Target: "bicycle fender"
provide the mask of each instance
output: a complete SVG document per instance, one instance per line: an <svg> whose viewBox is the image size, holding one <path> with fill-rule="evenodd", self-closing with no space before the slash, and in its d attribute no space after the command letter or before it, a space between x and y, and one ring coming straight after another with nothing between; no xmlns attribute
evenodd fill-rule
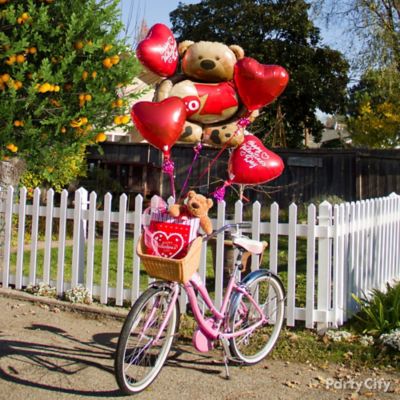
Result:
<svg viewBox="0 0 400 400"><path fill-rule="evenodd" d="M281 286L284 296L284 300L286 297L286 293L282 281L278 275L268 270L264 269L261 269L250 272L240 283L246 286L249 285L254 281L260 277L265 275L273 277L278 281ZM236 291L232 296L229 311L229 316L230 320L233 316L232 313L236 308L241 298L242 294Z"/></svg>

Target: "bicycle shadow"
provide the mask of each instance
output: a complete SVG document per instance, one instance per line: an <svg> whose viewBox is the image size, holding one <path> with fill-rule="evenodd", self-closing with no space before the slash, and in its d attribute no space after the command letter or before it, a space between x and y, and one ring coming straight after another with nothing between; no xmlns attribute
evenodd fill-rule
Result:
<svg viewBox="0 0 400 400"><path fill-rule="evenodd" d="M58 345L11 339L1 338L0 345L0 379L29 387L87 397L101 397L105 398L122 396L118 389L98 391L79 389L72 388L71 377L77 376L89 368L94 368L101 373L114 374L112 361L115 349L115 340L118 333L104 333L93 335L91 341L80 340L70 335L62 329L48 325L34 324L24 329L46 331L57 338Z"/></svg>
<svg viewBox="0 0 400 400"><path fill-rule="evenodd" d="M172 368L187 369L211 375L220 375L223 379L224 365L221 353L214 350L209 353L203 353L197 352L191 344L186 344L187 340L176 343L171 350L176 353L169 356L165 365Z"/></svg>
<svg viewBox="0 0 400 400"><path fill-rule="evenodd" d="M97 370L90 379L98 379L98 374L104 373L114 375L113 359L119 332L113 333L109 332L97 333L88 340L82 340L55 326L40 324L33 324L24 328L29 331L39 330L51 335L57 341L57 345L37 342L5 338L3 333L0 342L0 379L24 386L53 392L69 394L84 397L92 397L107 398L123 396L119 390L91 390L77 389L78 383L82 378L78 376L90 368ZM223 375L223 363L220 354L216 358L214 352L203 354L198 352L188 343L184 341L178 341L173 347L165 365L168 368L186 369L212 375Z"/></svg>

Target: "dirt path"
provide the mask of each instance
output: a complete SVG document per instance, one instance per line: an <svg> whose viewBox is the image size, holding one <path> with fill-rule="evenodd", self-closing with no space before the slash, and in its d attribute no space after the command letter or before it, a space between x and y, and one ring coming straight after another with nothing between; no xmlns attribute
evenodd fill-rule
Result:
<svg viewBox="0 0 400 400"><path fill-rule="evenodd" d="M99 398L116 399L121 397L113 375L113 353L121 324L120 320L104 316L96 317L80 312L67 311L54 304L49 306L41 303L33 303L25 299L10 297L10 292L0 289L0 399L8 400L31 399L70 399ZM224 379L224 369L218 352L204 355L196 352L188 344L177 343L167 364L154 384L144 392L136 396L139 400L178 399L208 400L263 399L380 399L399 399L400 374L393 375L374 371L355 372L333 365L326 369L321 369L305 364L288 363L268 359L257 365L250 367L231 366L230 370L232 378L229 382ZM386 383L390 385L388 394L383 391ZM358 394L355 386L361 383L362 387ZM347 388L338 387L347 384Z"/></svg>

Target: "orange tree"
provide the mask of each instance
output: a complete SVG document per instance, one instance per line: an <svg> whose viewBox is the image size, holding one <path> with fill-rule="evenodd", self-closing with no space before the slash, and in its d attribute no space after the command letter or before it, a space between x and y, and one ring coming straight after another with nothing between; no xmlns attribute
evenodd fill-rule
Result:
<svg viewBox="0 0 400 400"><path fill-rule="evenodd" d="M28 186L50 186L59 190L85 172L85 149L87 145L105 140L104 131L116 125L126 126L129 122L128 101L134 94L124 95L122 87L132 82L139 72L140 66L131 50L120 36L122 26L118 13L118 0L0 0L0 160L4 161L16 156L26 162L26 170L21 181Z"/></svg>

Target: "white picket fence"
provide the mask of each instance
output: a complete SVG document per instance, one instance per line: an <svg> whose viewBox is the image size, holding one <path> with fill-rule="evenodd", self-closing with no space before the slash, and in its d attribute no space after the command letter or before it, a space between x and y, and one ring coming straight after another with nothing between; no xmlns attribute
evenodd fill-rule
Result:
<svg viewBox="0 0 400 400"><path fill-rule="evenodd" d="M311 203L307 210L307 222L298 223L298 208L294 203L289 207L288 222L279 221L279 206L275 203L271 205L269 222L261 219L261 205L258 201L251 205L251 217L252 227L249 234L255 240L266 234L269 245L269 268L272 272L287 276L285 283L287 293L286 316L288 326L294 326L297 321L305 321L306 328L335 326L341 326L356 308L351 293L361 296L374 288L384 289L386 283L400 278L400 196L393 194L388 197L332 206L326 201L317 207ZM119 197L119 211L111 211L112 196L108 193L104 198L103 209L96 209L97 195L93 191L89 196L85 189L76 190L73 200L66 191L61 192L60 207L54 207L54 190L47 191L45 206L40 203L41 193L38 188L34 191L32 204L27 205L27 191L24 187L17 193L9 186L4 200L0 202L0 216L4 222L3 258L0 273L0 280L3 288L13 287L21 289L31 283L44 282L56 287L59 294L81 283L105 304L113 297L116 305L122 305L125 300L133 302L141 293L140 260L135 253L129 262L126 255L128 232L133 233L133 254L140 234L143 200L139 194L136 198L133 212L127 210L127 195ZM224 238L222 233L216 243L215 301L218 305L222 303L223 286ZM213 222L214 228L218 228L229 222L244 222L244 205L239 200L235 205L233 217L226 219L226 202L218 203L217 217ZM110 265L110 244L112 237L112 225L117 233L116 287L109 287ZM101 227L101 259L100 278L95 284L95 246L99 223ZM65 252L68 245L72 246L71 278L67 280L65 276ZM204 245L199 271L202 276L206 277L206 246ZM38 251L40 247L44 253L40 277L38 273ZM306 268L298 263L297 258L303 254L306 247ZM29 273L24 268L24 249L29 255ZM67 224L73 224L72 240L67 241ZM39 223L45 225L45 237L39 240ZM305 278L305 293L299 293L299 279ZM288 263L282 267L279 256L283 251ZM131 272L130 282L124 282L125 268ZM51 256L57 248L57 265L52 265ZM30 231L26 232L26 216L30 218ZM255 256L252 262L252 269L258 268ZM30 236L29 246L25 242L27 232ZM16 262L12 263L12 253L16 253ZM72 199L74 204L73 209L68 206ZM186 302L183 296L180 302L184 306ZM56 225L57 237L52 234Z"/></svg>

